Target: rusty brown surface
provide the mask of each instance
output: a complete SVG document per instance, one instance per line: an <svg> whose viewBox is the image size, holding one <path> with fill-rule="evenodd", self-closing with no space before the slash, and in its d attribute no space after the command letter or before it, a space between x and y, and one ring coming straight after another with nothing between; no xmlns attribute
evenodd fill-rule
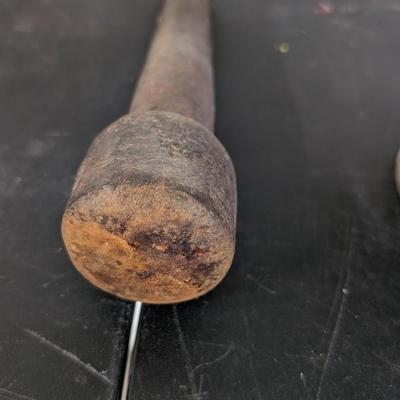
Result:
<svg viewBox="0 0 400 400"><path fill-rule="evenodd" d="M110 125L94 141L80 167L62 223L62 233L67 250L74 265L91 283L104 290L126 299L154 303L173 303L193 299L209 291L219 283L228 271L234 255L236 220L236 187L233 166L225 150L209 129L213 124L214 109L208 0L168 0L165 7L129 114Z"/></svg>
<svg viewBox="0 0 400 400"><path fill-rule="evenodd" d="M152 110L167 111L174 112L192 118L206 126L209 130L213 131L214 119L214 94L209 0L167 0L162 14L158 21L158 26L141 76L131 106L131 111L139 113Z"/></svg>

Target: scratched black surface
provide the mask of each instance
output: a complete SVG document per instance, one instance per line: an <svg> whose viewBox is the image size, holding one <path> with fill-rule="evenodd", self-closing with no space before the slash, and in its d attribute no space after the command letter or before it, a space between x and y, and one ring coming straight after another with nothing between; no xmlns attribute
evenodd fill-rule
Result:
<svg viewBox="0 0 400 400"><path fill-rule="evenodd" d="M49 1L1 0L0 5L0 319L0 400L104 400L114 399L118 390L125 347L130 305L93 289L72 268L63 249L60 234L60 220L73 180L73 176L91 140L102 128L127 110L132 87L143 60L157 4L153 3L142 7L140 1L125 0L117 1L63 0Z"/></svg>
<svg viewBox="0 0 400 400"><path fill-rule="evenodd" d="M338 1L319 5L313 1L277 0L217 0L214 5L217 117L216 131L235 161L239 186L238 242L236 259L230 274L216 291L197 301L172 307L145 307L133 382L131 399L142 400L380 399L397 399L400 388L400 294L399 205L392 182L393 157L400 143L398 101L400 93L398 38L400 31L400 9L397 0ZM125 347L130 306L90 287L70 266L59 236L59 221L77 167L94 135L102 128L127 110L132 89L140 69L160 2L156 0L41 1L3 0L0 5L0 262L0 400L116 399ZM279 50L281 43L289 43L286 54Z"/></svg>
<svg viewBox="0 0 400 400"><path fill-rule="evenodd" d="M217 114L216 132L232 155L237 172L239 192L237 256L231 272L220 287L203 299L175 307L149 307L145 310L131 400L200 399L248 400L291 399L398 399L400 391L400 258L399 205L392 182L393 159L400 142L400 114L397 107L400 93L398 38L400 34L400 10L398 1L344 1L322 5L310 1L282 0L262 1L219 0L214 2ZM287 54L277 50L282 42L290 45Z"/></svg>

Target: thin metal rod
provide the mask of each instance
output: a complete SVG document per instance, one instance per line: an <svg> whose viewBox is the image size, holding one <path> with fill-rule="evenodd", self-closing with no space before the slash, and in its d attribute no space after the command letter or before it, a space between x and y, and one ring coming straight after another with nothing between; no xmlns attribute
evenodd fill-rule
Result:
<svg viewBox="0 0 400 400"><path fill-rule="evenodd" d="M125 366L123 380L121 393L120 400L128 400L128 394L132 369L132 364L133 356L137 340L140 320L142 308L142 302L136 302L135 305L131 325L128 346L127 350L127 354Z"/></svg>

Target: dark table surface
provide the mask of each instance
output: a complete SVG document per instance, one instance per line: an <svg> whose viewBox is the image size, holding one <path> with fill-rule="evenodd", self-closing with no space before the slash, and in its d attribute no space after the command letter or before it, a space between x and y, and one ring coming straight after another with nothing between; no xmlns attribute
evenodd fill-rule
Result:
<svg viewBox="0 0 400 400"><path fill-rule="evenodd" d="M400 391L400 208L393 184L393 160L400 141L400 51L400 6L397 0L364 0L325 2L289 0L214 0L215 63L217 107L216 133L231 154L237 171L239 198L237 253L231 272L218 288L200 300L176 306L145 307L131 392L131 400L200 400L397 399ZM132 306L90 287L71 266L60 239L59 223L77 167L92 139L102 128L126 112L146 51L160 2L156 0L2 0L0 7L0 400L115 400L120 386Z"/></svg>

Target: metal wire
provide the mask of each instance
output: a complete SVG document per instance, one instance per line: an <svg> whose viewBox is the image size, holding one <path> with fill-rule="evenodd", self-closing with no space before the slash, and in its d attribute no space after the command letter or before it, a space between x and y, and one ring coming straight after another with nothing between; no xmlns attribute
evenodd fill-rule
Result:
<svg viewBox="0 0 400 400"><path fill-rule="evenodd" d="M125 366L121 393L120 400L128 400L128 393L130 384L132 368L132 364L133 356L137 340L140 320L142 308L142 302L136 302L135 305L131 325L127 353Z"/></svg>

